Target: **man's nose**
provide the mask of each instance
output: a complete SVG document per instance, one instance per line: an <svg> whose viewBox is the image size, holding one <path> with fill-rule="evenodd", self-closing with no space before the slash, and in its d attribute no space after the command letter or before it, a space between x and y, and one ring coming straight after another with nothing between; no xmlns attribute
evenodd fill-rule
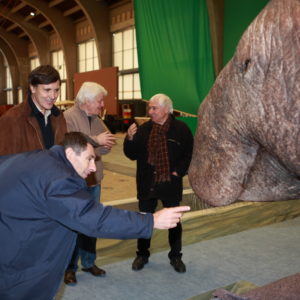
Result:
<svg viewBox="0 0 300 300"><path fill-rule="evenodd" d="M95 172L96 171L96 167L95 162L94 160L90 162L90 168L89 168L91 172Z"/></svg>
<svg viewBox="0 0 300 300"><path fill-rule="evenodd" d="M55 91L51 91L50 90L49 95L51 99L57 98L58 94L59 93Z"/></svg>

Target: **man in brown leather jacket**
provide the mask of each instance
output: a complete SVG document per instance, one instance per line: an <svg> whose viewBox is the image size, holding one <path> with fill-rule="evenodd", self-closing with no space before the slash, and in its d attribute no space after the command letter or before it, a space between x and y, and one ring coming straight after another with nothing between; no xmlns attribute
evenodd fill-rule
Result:
<svg viewBox="0 0 300 300"><path fill-rule="evenodd" d="M28 76L29 86L27 99L22 103L15 106L0 117L0 140L5 142L0 143L0 155L12 154L40 149L48 149L55 144L61 144L67 131L66 124L63 114L54 104L59 94L60 86L61 82L59 73L56 69L49 65L41 65L32 71Z"/></svg>

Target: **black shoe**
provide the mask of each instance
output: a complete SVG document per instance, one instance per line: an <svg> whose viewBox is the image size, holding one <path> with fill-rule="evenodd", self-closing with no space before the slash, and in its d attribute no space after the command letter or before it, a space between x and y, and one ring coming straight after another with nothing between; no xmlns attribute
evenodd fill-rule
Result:
<svg viewBox="0 0 300 300"><path fill-rule="evenodd" d="M184 263L182 262L181 258L173 258L170 260L170 264L174 267L175 271L180 272L178 273L182 273L186 272L186 267Z"/></svg>
<svg viewBox="0 0 300 300"><path fill-rule="evenodd" d="M72 270L69 269L65 271L64 279L64 283L68 285L75 285L77 282L75 272Z"/></svg>
<svg viewBox="0 0 300 300"><path fill-rule="evenodd" d="M138 271L139 270L143 269L144 265L148 263L148 257L144 256L138 255L135 259L132 264L132 270Z"/></svg>

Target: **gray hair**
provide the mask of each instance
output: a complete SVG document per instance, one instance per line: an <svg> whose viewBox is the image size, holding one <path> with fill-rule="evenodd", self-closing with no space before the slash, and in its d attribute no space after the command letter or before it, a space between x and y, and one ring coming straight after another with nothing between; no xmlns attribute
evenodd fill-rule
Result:
<svg viewBox="0 0 300 300"><path fill-rule="evenodd" d="M172 101L167 95L160 93L151 97L150 101L157 99L160 106L167 107L170 114L174 113L173 112L173 105Z"/></svg>
<svg viewBox="0 0 300 300"><path fill-rule="evenodd" d="M76 98L76 102L80 104L82 104L86 101L88 101L92 102L96 96L100 94L104 96L107 96L108 93L106 89L101 85L97 83L93 82L84 82L80 88L77 94Z"/></svg>

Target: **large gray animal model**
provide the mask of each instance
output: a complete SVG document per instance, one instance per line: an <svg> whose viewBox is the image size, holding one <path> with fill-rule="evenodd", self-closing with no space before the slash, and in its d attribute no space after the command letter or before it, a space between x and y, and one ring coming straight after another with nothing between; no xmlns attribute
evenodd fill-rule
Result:
<svg viewBox="0 0 300 300"><path fill-rule="evenodd" d="M271 0L245 31L237 47L235 55L218 76L212 89L199 108L193 155L189 171L189 180L194 191L199 198L211 205L218 206L227 205L237 200L250 201L273 201L295 199L300 198L300 0Z"/></svg>

